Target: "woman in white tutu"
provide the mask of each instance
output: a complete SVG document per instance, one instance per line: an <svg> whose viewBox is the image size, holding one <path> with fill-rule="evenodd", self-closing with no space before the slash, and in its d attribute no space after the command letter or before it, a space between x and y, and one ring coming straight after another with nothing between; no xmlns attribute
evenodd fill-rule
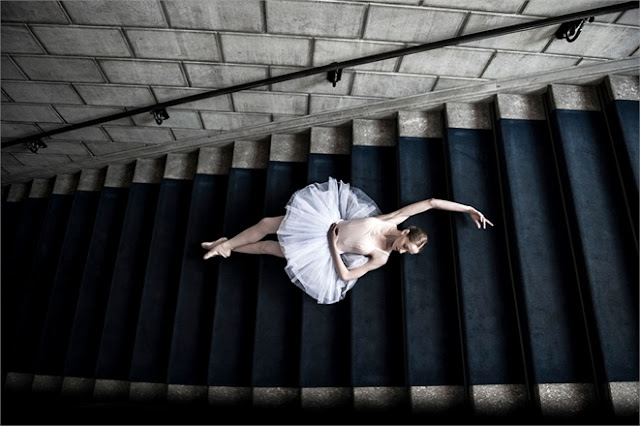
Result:
<svg viewBox="0 0 640 426"><path fill-rule="evenodd" d="M292 282L320 303L329 304L342 300L361 276L386 264L391 252L416 254L422 251L428 240L427 234L419 228L412 226L402 230L396 227L412 216L433 209L467 213L479 228L486 229L487 224L494 226L483 214L473 207L449 201L431 198L411 204L388 214L382 214L373 200L362 191L330 177L327 182L311 184L296 192L287 203L285 216L263 218L255 225L243 231L231 239L221 238L215 241L202 243L202 247L207 250L204 260L216 256L229 257L232 252L255 254L267 254L285 258L287 262L285 270ZM262 240L266 235L277 233L278 241Z"/></svg>

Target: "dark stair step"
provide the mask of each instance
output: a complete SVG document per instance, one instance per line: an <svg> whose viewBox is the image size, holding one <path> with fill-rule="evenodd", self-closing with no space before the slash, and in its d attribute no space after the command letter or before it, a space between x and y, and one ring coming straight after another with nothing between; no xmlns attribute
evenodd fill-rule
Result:
<svg viewBox="0 0 640 426"><path fill-rule="evenodd" d="M34 384L34 390L38 391L61 390L66 355L84 271L91 241L91 238L106 173L106 169L82 170L72 205L66 232L54 280L36 360Z"/></svg>
<svg viewBox="0 0 640 426"><path fill-rule="evenodd" d="M335 418L336 412L343 413L350 411L353 406L353 394L351 386L350 343L350 292L339 303L329 304L320 304L305 293L302 298L302 311L300 363L300 380L302 404L303 409L312 410L323 419ZM310 140L310 150L307 171L307 184L326 182L330 177L349 183L350 176L351 127L340 127L330 128L316 127L311 129Z"/></svg>
<svg viewBox="0 0 640 426"><path fill-rule="evenodd" d="M36 244L29 268L23 271L25 277L24 286L24 295L18 307L16 324L17 328L13 332L9 355L5 360L4 365L12 372L28 373L33 374L36 351L40 342L40 338L61 250L73 201L73 196L78 184L78 175L62 175L56 177L52 192L48 202L47 209L42 220L42 228Z"/></svg>
<svg viewBox="0 0 640 426"><path fill-rule="evenodd" d="M552 127L556 153L560 166L573 247L577 258L582 295L588 322L601 402L607 406L609 402L607 396L612 390L610 383L638 381L638 254L632 226L629 222L621 186L615 176L616 165L604 119L594 86L552 85L550 94L552 102ZM612 393L614 407L619 396Z"/></svg>
<svg viewBox="0 0 640 426"><path fill-rule="evenodd" d="M209 237L221 234L228 186L228 175L232 157L232 146L223 148L203 148L199 150L198 165L194 181L186 235L185 248L182 262L181 273L167 378L169 384L168 399L195 402L206 402L208 394L207 389L207 378L216 288L215 278L218 272L218 262L203 260L204 251L200 244Z"/></svg>
<svg viewBox="0 0 640 426"><path fill-rule="evenodd" d="M436 416L446 416L458 415L463 411L465 402L464 372L460 336L460 326L453 268L453 251L451 241L450 213L433 210L426 213L414 216L403 223L400 227L417 226L428 232L429 240L422 254L416 255L405 255L401 257L407 368L407 378L411 391L412 411L414 415L432 419ZM444 147L443 116L441 111L423 112L400 112L398 118L399 137L398 144L398 182L400 207L429 198L448 199Z"/></svg>
<svg viewBox="0 0 640 426"><path fill-rule="evenodd" d="M101 193L81 285L67 352L64 373L63 392L68 388L75 396L92 397L95 380L95 372L114 267L126 209L129 189L134 171L133 164L129 165L110 165L106 172L105 183ZM68 382L77 386L64 386ZM76 384L82 383L82 390Z"/></svg>
<svg viewBox="0 0 640 426"><path fill-rule="evenodd" d="M507 218L508 245L518 297L521 301L520 321L524 334L524 344L530 362L528 368L531 383L538 397L536 403L542 415L554 417L569 409L576 414L586 411L595 404L594 379L589 354L588 342L567 226L565 219L559 177L556 171L552 142L542 97L538 95L499 95L497 99L498 121L498 152ZM559 398L565 401L560 407L556 403Z"/></svg>
<svg viewBox="0 0 640 426"><path fill-rule="evenodd" d="M639 122L640 111L638 89L638 76L609 75L605 80L604 87L601 91L610 133L612 137L611 141L613 145L628 206L629 206L636 243L638 239L638 219L639 212L638 207L639 177L640 149Z"/></svg>
<svg viewBox="0 0 640 426"><path fill-rule="evenodd" d="M193 179L197 165L197 157L192 153L167 155L164 174L160 189L141 301L131 365L130 377L131 383L130 397L137 400L166 400L167 384L167 372L173 328L184 247L186 226L192 191Z"/></svg>
<svg viewBox="0 0 640 426"><path fill-rule="evenodd" d="M3 265L8 265L8 261L10 256L15 239L18 225L25 202L29 195L30 188L30 184L24 183L15 183L2 188L9 188L7 191L7 197L2 202L2 259ZM2 273L5 274L8 272L4 267ZM3 275L3 279L8 275Z"/></svg>
<svg viewBox="0 0 640 426"><path fill-rule="evenodd" d="M472 206L484 214L495 226L479 230L468 214L450 213L453 229L456 276L462 320L462 329L467 381L474 414L479 415L515 415L526 406L527 398L524 363L507 259L507 253L504 247L504 218L502 214L491 110L491 103L451 103L446 105L446 152L449 180L450 200ZM498 404L490 395L503 394L502 403Z"/></svg>
<svg viewBox="0 0 640 426"><path fill-rule="evenodd" d="M299 373L300 353L301 307L302 291L291 282L285 271L286 260L270 256L260 256L260 263L256 312L256 323L252 372L252 384L254 388L254 407L261 408L288 407L293 410L300 407ZM276 134L271 137L269 162L267 168L264 211L265 217L284 216L286 204L295 191L306 185L307 163L309 152L309 136L305 134Z"/></svg>
<svg viewBox="0 0 640 426"><path fill-rule="evenodd" d="M115 262L95 373L96 380L94 392L95 398L114 400L126 400L129 396L129 376L142 291L153 230L154 219L158 201L159 190L164 168L164 159L138 159L136 163L128 198L117 255Z"/></svg>
<svg viewBox="0 0 640 426"><path fill-rule="evenodd" d="M351 291L351 352L352 384L354 388L354 408L366 412L384 407L389 415L395 412L407 412L409 400L405 377L405 358L402 310L402 292L400 274L400 260L393 252L387 264L361 277ZM351 185L366 192L376 203L384 214L398 209L397 182L397 133L395 120L354 120L351 172Z"/></svg>
<svg viewBox="0 0 640 426"><path fill-rule="evenodd" d="M21 343L13 341L16 333L20 334L22 326L20 320L22 300L30 297L30 288L26 284L24 274L30 267L37 250L37 245L47 210L54 180L48 179L36 179L28 184L14 184L8 201L3 201L2 266L2 347L3 360L2 367L3 385L9 372L8 384L13 389L28 388L32 376L28 375L23 377L17 372L20 362L18 353Z"/></svg>
<svg viewBox="0 0 640 426"><path fill-rule="evenodd" d="M259 261L258 256L239 253L234 253L227 259L214 258L209 262L219 262L208 376L210 397L218 407L250 407L252 402L252 371ZM205 236L205 240L215 240L222 236L230 238L256 223L263 217L266 171L269 155L268 143L261 141L235 141L234 147L221 234Z"/></svg>

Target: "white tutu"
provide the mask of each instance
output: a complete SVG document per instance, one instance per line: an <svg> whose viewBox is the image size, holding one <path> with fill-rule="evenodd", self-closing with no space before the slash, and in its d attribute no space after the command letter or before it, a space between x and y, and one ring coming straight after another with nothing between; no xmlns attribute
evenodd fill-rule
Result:
<svg viewBox="0 0 640 426"><path fill-rule="evenodd" d="M293 194L286 206L286 215L277 232L278 239L287 262L285 269L292 282L321 304L331 304L343 299L348 291L354 286L357 280L345 281L340 279L331 256L327 235L330 225L336 222L378 215L380 211L374 201L362 191L334 178L329 178L328 182L311 184ZM363 264L368 260L367 256L352 253L340 254L348 270Z"/></svg>

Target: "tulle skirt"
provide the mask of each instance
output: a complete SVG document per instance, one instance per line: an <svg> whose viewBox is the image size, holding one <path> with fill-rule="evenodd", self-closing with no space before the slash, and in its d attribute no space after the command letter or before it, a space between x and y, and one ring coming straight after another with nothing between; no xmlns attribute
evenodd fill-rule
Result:
<svg viewBox="0 0 640 426"><path fill-rule="evenodd" d="M321 304L329 304L341 301L358 280L345 281L340 279L335 267L329 247L327 235L330 225L339 221L368 217L380 214L380 210L374 201L362 191L334 178L329 178L328 182L311 184L293 194L286 206L286 215L277 232L277 236L287 263L285 270L292 282ZM341 258L349 270L364 264L368 260L367 256L351 253L342 253Z"/></svg>

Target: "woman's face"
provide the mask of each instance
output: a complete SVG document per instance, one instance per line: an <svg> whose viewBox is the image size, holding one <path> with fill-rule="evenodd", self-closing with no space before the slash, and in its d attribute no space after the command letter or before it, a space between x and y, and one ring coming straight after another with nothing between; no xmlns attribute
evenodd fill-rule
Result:
<svg viewBox="0 0 640 426"><path fill-rule="evenodd" d="M401 254L407 253L412 254L418 254L419 250L418 246L414 243L410 241L407 235L403 234L395 240L392 246L392 250L400 253Z"/></svg>

